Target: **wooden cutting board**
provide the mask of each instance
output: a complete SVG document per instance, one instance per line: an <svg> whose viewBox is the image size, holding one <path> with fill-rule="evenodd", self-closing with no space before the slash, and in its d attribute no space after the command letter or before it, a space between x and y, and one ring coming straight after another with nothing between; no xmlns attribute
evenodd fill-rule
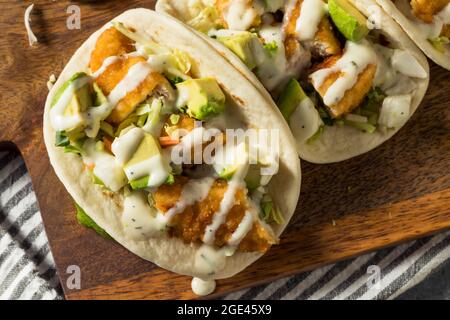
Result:
<svg viewBox="0 0 450 320"><path fill-rule="evenodd" d="M301 198L295 215L281 239L281 244L273 248L260 260L245 271L230 279L219 281L216 295L263 283L388 246L450 228L450 72L433 65L429 91L419 110L409 122L394 138L370 153L339 164L323 165L302 164L303 178ZM23 155L31 176L52 250L67 299L188 299L195 298L190 288L190 278L165 271L135 256L114 242L103 238L77 224L72 201L50 166L42 135L42 118L47 91L46 83L50 74L58 74L74 52L91 33L124 10L136 7L152 7L154 1L93 1L89 2L61 1L36 1L32 17L33 29L40 41L37 46L30 49L23 22L24 11L31 1L0 0L0 96L2 104L0 108L0 139L2 147L17 147ZM81 30L66 29L67 7L73 3L81 7ZM69 265L78 265L81 269L81 290L68 290L65 284L69 275L66 271Z"/></svg>

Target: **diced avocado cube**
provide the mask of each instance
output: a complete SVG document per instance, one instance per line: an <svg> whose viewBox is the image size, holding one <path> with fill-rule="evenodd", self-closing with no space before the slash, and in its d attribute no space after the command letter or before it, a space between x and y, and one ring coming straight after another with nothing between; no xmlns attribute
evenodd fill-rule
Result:
<svg viewBox="0 0 450 320"><path fill-rule="evenodd" d="M131 186L133 190L137 190L144 189L148 187L149 176L146 176L139 179L130 181L130 186Z"/></svg>
<svg viewBox="0 0 450 320"><path fill-rule="evenodd" d="M190 116L199 120L204 120L214 115L222 113L225 109L225 96L216 80L212 78L203 78L199 79L190 79L176 85L179 92L179 98L177 104L179 108L187 107L187 112Z"/></svg>
<svg viewBox="0 0 450 320"><path fill-rule="evenodd" d="M130 160L126 163L125 168L132 166L146 160L156 155L159 155L161 151L158 143L154 137L150 134L146 133L140 144L133 155Z"/></svg>
<svg viewBox="0 0 450 320"><path fill-rule="evenodd" d="M219 174L219 176L221 179L230 180L236 172L237 168L233 166L225 169Z"/></svg>
<svg viewBox="0 0 450 320"><path fill-rule="evenodd" d="M256 67L256 63L253 51L253 46L259 44L259 40L256 34L250 32L244 31L246 32L240 32L235 35L225 36L218 37L217 39L240 58L246 65L249 69L253 69Z"/></svg>
<svg viewBox="0 0 450 320"><path fill-rule="evenodd" d="M87 81L87 83L76 91L65 110L64 115L73 115L78 114L84 111L93 104L92 98L92 94L90 85ZM73 76L62 85L56 93L52 101L51 106L55 106L59 100L66 89L74 82L79 80L84 77L89 77L84 73L77 73Z"/></svg>
<svg viewBox="0 0 450 320"><path fill-rule="evenodd" d="M94 100L95 106L99 106L107 102L107 99L100 87L94 82L93 87L95 95L95 102Z"/></svg>
<svg viewBox="0 0 450 320"><path fill-rule="evenodd" d="M156 187L166 182L169 175L170 168L166 168L165 163L161 155L161 150L158 142L150 133L145 133L143 138L133 155L130 159L124 166L125 173L133 189L141 189L149 187ZM143 176L143 171L149 173ZM146 161L155 161L149 163Z"/></svg>
<svg viewBox="0 0 450 320"><path fill-rule="evenodd" d="M351 41L357 42L364 38L369 32L367 25L367 21L366 17L347 0L328 0L329 13L334 23L339 30L345 37L347 39Z"/></svg>
<svg viewBox="0 0 450 320"><path fill-rule="evenodd" d="M299 83L296 79L291 79L287 86L281 94L278 100L277 104L281 112L288 122L292 114L296 109L300 103L303 99L307 98L307 97Z"/></svg>

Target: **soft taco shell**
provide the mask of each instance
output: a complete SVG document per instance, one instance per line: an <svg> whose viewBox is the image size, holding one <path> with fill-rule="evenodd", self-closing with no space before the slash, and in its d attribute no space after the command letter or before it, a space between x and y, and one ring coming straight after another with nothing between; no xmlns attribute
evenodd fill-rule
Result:
<svg viewBox="0 0 450 320"><path fill-rule="evenodd" d="M286 222L274 229L278 237L285 228L293 214L297 204L300 190L300 164L295 151L294 140L280 114L274 110L268 101L247 80L243 75L236 70L204 41L196 36L179 22L172 18L147 9L138 9L128 10L113 20L122 22L129 27L144 31L157 42L168 47L185 51L190 55L201 77L214 77L220 84L225 93L237 103L236 107L250 127L269 129L279 129L281 143L280 148L280 171L273 179L269 187L271 195L283 214ZM121 217L124 199L121 194L110 195L104 192L101 187L94 185L88 174L84 169L81 158L75 155L64 153L62 149L55 147L55 131L50 125L50 103L57 89L76 72L87 71L91 53L100 34L112 25L107 24L88 38L86 42L79 48L64 69L59 78L47 97L44 116L44 137L51 163L57 175L73 198L87 213L101 227L123 246L137 255L171 271L181 274L206 278L194 268L194 256L200 245L186 245L181 240L169 237L155 238L144 241L136 241L127 236L121 223ZM218 279L229 277L237 273L263 255L259 253L237 253L231 257L227 257L224 269L213 276Z"/></svg>
<svg viewBox="0 0 450 320"><path fill-rule="evenodd" d="M444 50L444 52L441 52L434 47L428 40L427 38L416 25L401 12L391 0L376 0L379 5L383 8L385 12L389 15L396 21L423 52L432 60L437 64L450 71L450 49L448 46Z"/></svg>
<svg viewBox="0 0 450 320"><path fill-rule="evenodd" d="M392 137L400 128L383 132L377 131L372 134L367 134L348 127L340 128L335 126L331 127L327 127L324 133L312 144L296 142L297 150L301 159L314 163L331 163L346 160L365 153L375 148ZM429 74L429 66L426 58L392 18L384 12L381 12L382 33L393 43L396 48L403 49L410 51ZM197 35L206 40L254 85L269 101L272 107L278 109L271 96L256 77L234 53L219 42L210 38L199 32L195 31ZM173 0L159 0L156 6L157 11L166 13L185 22L192 18L189 14L188 0L177 1ZM418 85L412 99L411 112L411 116L418 107L424 96L428 87L429 80L429 76L425 79L415 79ZM374 0L350 0L364 15L368 16L372 15L371 6L378 6Z"/></svg>

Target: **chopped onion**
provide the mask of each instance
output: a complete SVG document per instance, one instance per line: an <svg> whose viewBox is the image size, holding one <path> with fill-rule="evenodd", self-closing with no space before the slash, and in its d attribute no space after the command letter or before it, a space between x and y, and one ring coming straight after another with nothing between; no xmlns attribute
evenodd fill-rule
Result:
<svg viewBox="0 0 450 320"><path fill-rule="evenodd" d="M383 126L387 128L399 128L404 125L407 121L410 115L411 95L397 95L395 96L390 96L384 99L382 107L380 112L380 116L378 121L379 125Z"/></svg>
<svg viewBox="0 0 450 320"><path fill-rule="evenodd" d="M33 11L34 4L31 4L31 5L27 7L24 17L25 27L28 35L29 45L32 46L36 43L38 42L37 38L34 34L31 28L30 23L30 16L32 9Z"/></svg>
<svg viewBox="0 0 450 320"><path fill-rule="evenodd" d="M413 55L409 52L402 50L396 49L391 59L392 65L398 71L405 75L416 78L424 79L428 76L426 71Z"/></svg>

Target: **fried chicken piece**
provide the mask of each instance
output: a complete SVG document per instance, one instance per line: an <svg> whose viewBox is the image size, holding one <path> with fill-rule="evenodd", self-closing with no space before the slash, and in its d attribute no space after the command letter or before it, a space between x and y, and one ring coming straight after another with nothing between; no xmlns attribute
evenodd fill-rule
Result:
<svg viewBox="0 0 450 320"><path fill-rule="evenodd" d="M450 25L444 25L440 35L441 37L445 37L450 38Z"/></svg>
<svg viewBox="0 0 450 320"><path fill-rule="evenodd" d="M229 0L216 0L215 5L220 15L220 23L225 29L229 29L229 26L226 20L225 15L226 10L227 12L231 1ZM255 13L255 17L250 27L250 28L254 27L258 27L261 23L261 19L260 15L256 14ZM245 1L245 5L248 10L253 10L254 7L253 0L243 0Z"/></svg>
<svg viewBox="0 0 450 320"><path fill-rule="evenodd" d="M109 57L114 56L118 56L135 51L135 48L132 40L128 38L121 33L115 28L111 27L102 33L97 40L96 45L91 55L90 68L92 72L96 72L102 65L104 60Z"/></svg>
<svg viewBox="0 0 450 320"><path fill-rule="evenodd" d="M227 182L224 180L217 180L214 183L207 196L204 200L186 208L182 213L175 215L171 223L172 226L170 231L171 235L182 239L186 243L194 243L202 240L206 227L212 223L214 213L218 211L220 206L221 201L227 189ZM214 244L219 247L226 245L229 239L240 223L249 207L247 200L245 190L239 189L235 196L235 204L229 212L225 223L221 225L217 231ZM238 249L243 252L264 252L268 250L272 244L277 242L269 232L263 228L260 222L256 221L250 231L241 242ZM155 207L164 213L174 206L179 199L184 185L188 182L188 178L180 176L176 178L174 185L163 185L154 193Z"/></svg>
<svg viewBox="0 0 450 320"><path fill-rule="evenodd" d="M313 47L313 56L318 57L326 57L339 54L341 53L341 47L340 43L335 35L331 24L328 18L324 17L318 27L318 30L315 36Z"/></svg>
<svg viewBox="0 0 450 320"><path fill-rule="evenodd" d="M113 110L107 120L107 122L117 125L127 118L135 109L138 104L143 101L159 86L166 85L170 85L166 78L157 72L151 72L143 82L139 84L137 88L132 91L127 93L126 95ZM100 87L105 95L109 95L113 90L127 74L132 66L140 62L144 62L146 61L144 57L127 57L118 60L110 65L106 69L96 80L97 85Z"/></svg>
<svg viewBox="0 0 450 320"><path fill-rule="evenodd" d="M168 118L164 127L163 134L161 135L166 136L167 136L171 133L176 130L183 130L187 132L191 132L195 127L195 119L185 114L180 114L180 118L178 122L175 125L171 123L170 119ZM170 127L170 132L167 132L166 129L168 130Z"/></svg>
<svg viewBox="0 0 450 320"><path fill-rule="evenodd" d="M324 58L333 55L339 54L341 50L340 42L335 35L328 17L324 16L322 19L318 27L318 29L312 41L312 53L315 58L320 57ZM286 38L285 43L286 55L288 60L298 51L299 41L297 37L297 21L300 17L303 0L298 0L295 6L290 13L286 15L287 19L284 26Z"/></svg>
<svg viewBox="0 0 450 320"><path fill-rule="evenodd" d="M345 114L350 112L359 106L368 92L370 91L372 84L374 78L377 70L377 66L373 64L369 64L358 76L358 79L355 85L350 89L346 91L342 99L336 104L329 106L327 106L331 114L335 119ZM316 91L318 91L322 98L324 97L331 85L333 85L336 80L343 76L343 72L334 72L329 75L327 79L323 82L319 88L315 87ZM338 56L334 56L327 59L322 63L316 66L313 71L319 70L332 67L341 57L339 54Z"/></svg>
<svg viewBox="0 0 450 320"><path fill-rule="evenodd" d="M418 18L427 23L432 23L434 15L440 12L446 5L450 3L450 0L411 0L411 5L414 15Z"/></svg>

